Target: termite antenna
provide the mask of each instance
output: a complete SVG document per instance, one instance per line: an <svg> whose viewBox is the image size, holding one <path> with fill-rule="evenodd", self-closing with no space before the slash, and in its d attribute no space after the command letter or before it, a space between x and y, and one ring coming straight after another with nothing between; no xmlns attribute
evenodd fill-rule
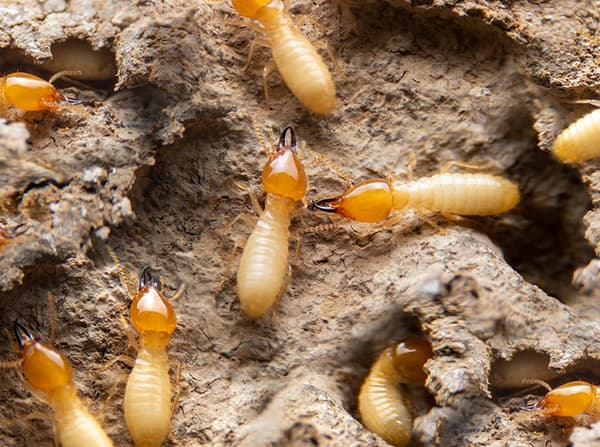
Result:
<svg viewBox="0 0 600 447"><path fill-rule="evenodd" d="M527 384L534 385L538 385L543 387L549 391L552 391L552 387L546 382L542 380L538 379L522 379L522 383Z"/></svg>
<svg viewBox="0 0 600 447"><path fill-rule="evenodd" d="M14 331L17 342L21 349L27 342L33 342L34 338L28 329L21 325L18 320L15 320L14 325Z"/></svg>
<svg viewBox="0 0 600 447"><path fill-rule="evenodd" d="M152 275L150 266L145 266L142 270L140 274L139 288L142 288L148 285L160 290L161 288L160 281L158 280Z"/></svg>
<svg viewBox="0 0 600 447"><path fill-rule="evenodd" d="M56 73L50 78L48 82L52 84L58 79L65 77L76 76L80 76L82 71L78 70L64 70L66 71L61 71Z"/></svg>
<svg viewBox="0 0 600 447"><path fill-rule="evenodd" d="M80 99L76 99L67 97L66 96L64 102L65 102L70 105L80 105L85 103L85 101Z"/></svg>
<svg viewBox="0 0 600 447"><path fill-rule="evenodd" d="M325 198L327 199L323 199L316 201L312 200L310 207L312 209L317 209L321 211L333 213L335 213L337 209L329 205L329 204L334 202L338 199L334 198Z"/></svg>
<svg viewBox="0 0 600 447"><path fill-rule="evenodd" d="M295 133L292 127L288 125L282 132L280 137L278 146L279 150L285 150L290 149L296 152L296 138ZM289 130L290 136L290 145L286 144L286 135Z"/></svg>

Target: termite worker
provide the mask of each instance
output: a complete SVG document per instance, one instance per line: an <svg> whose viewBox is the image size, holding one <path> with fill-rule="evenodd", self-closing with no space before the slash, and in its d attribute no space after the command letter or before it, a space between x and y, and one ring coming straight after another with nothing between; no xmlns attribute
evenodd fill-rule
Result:
<svg viewBox="0 0 600 447"><path fill-rule="evenodd" d="M54 86L52 82L66 73L57 73L48 81L31 74L20 72L16 72L0 77L0 112L13 107L27 112L40 111L55 111L66 104L71 103L77 103L77 101L71 100L62 95Z"/></svg>
<svg viewBox="0 0 600 447"><path fill-rule="evenodd" d="M592 415L600 415L600 388L586 381L572 381L553 389L547 384L541 381L535 381L546 387L549 391L544 398L535 405L535 408L541 411L544 416L577 416L584 413Z"/></svg>
<svg viewBox="0 0 600 447"><path fill-rule="evenodd" d="M134 338L129 340L138 351L135 363L127 381L124 400L124 412L127 426L136 446L141 447L160 446L167 436L173 411L171 400L171 385L169 375L169 363L166 348L176 327L176 316L172 305L162 293L160 283L151 274L148 267L141 272L138 290L134 297L130 310L131 323L139 335L139 347ZM177 299L184 290L180 289L170 300Z"/></svg>
<svg viewBox="0 0 600 447"><path fill-rule="evenodd" d="M25 376L30 385L36 390L35 394L51 406L54 412L57 439L62 447L110 447L114 445L97 421L88 411L77 395L76 387L72 379L72 368L69 362L60 352L50 345L38 342L24 326L15 321L14 330L20 350L21 360L16 362L3 362L0 366L5 367L11 367L20 365Z"/></svg>
<svg viewBox="0 0 600 447"><path fill-rule="evenodd" d="M430 343L424 340L409 338L383 351L373 365L361 388L358 398L358 411L364 425L371 431L382 437L385 441L392 445L402 447L408 444L411 437L413 417L409 409L411 405L402 389L401 384L425 385L426 375L423 369L424 365L432 356L432 348Z"/></svg>
<svg viewBox="0 0 600 447"><path fill-rule="evenodd" d="M307 179L303 166L296 153L296 139L294 131L290 126L283 130L279 142L278 151L270 155L263 170L262 179L263 187L267 195L265 207L254 230L245 245L237 274L237 282L241 308L250 318L256 318L265 314L274 304L283 291L286 282L285 277L288 271L288 261L289 249L288 244L291 215L298 201L303 200L307 187ZM285 141L288 133L290 137L289 143Z"/></svg>
<svg viewBox="0 0 600 447"><path fill-rule="evenodd" d="M312 44L300 32L288 14L289 0L232 0L233 6L240 15L255 20L260 24L253 23L252 28L262 33L266 38L255 40L251 45L249 56L249 62L256 44L267 46L271 48L275 64L285 83L300 102L311 111L318 114L326 114L332 112L336 103L336 92L330 71ZM263 85L268 108L267 78L274 68L268 65L263 72Z"/></svg>
<svg viewBox="0 0 600 447"><path fill-rule="evenodd" d="M571 163L579 162L589 160L600 156L600 109L596 109L581 118L572 124L559 135L554 142L552 152L556 158L562 162Z"/></svg>
<svg viewBox="0 0 600 447"><path fill-rule="evenodd" d="M345 193L338 197L324 199L313 202L313 207L322 211L336 213L358 222L377 222L387 219L393 211L401 211L409 207L417 212L438 212L446 215L479 216L500 214L514 208L520 200L520 194L517 185L501 177L488 174L476 174L442 173L406 183L381 179L368 180L350 188Z"/></svg>

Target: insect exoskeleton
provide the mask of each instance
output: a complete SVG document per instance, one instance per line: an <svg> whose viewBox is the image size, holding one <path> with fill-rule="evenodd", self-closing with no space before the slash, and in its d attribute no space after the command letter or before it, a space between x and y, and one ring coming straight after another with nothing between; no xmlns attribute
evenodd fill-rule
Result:
<svg viewBox="0 0 600 447"><path fill-rule="evenodd" d="M56 89L52 83L32 74L17 72L0 77L0 111L13 107L25 111L44 111L48 110L53 111L57 110L61 104L65 104L69 101Z"/></svg>
<svg viewBox="0 0 600 447"><path fill-rule="evenodd" d="M327 66L312 44L301 33L291 19L284 4L281 0L232 0L233 6L242 16L255 20L260 23L256 28L265 35L268 42L262 43L271 47L274 61L281 76L286 84L300 102L311 111L318 114L326 114L332 112L336 103L336 92L331 74ZM263 82L266 96L266 79L270 70L265 69Z"/></svg>
<svg viewBox="0 0 600 447"><path fill-rule="evenodd" d="M432 356L432 348L429 342L420 339L408 338L383 351L373 365L362 386L358 398L358 410L362 421L367 428L381 437L387 442L395 446L406 446L410 440L412 431L413 416L410 411L411 405L401 385L403 384L424 385L427 376L423 369L424 365Z"/></svg>
<svg viewBox="0 0 600 447"><path fill-rule="evenodd" d="M550 390L542 400L536 404L535 408L540 410L544 416L576 416L585 413L595 415L600 415L600 390L597 386L585 381L572 381Z"/></svg>
<svg viewBox="0 0 600 447"><path fill-rule="evenodd" d="M574 163L589 160L600 156L600 109L596 109L581 118L572 124L559 135L554 142L552 152L557 159L566 163Z"/></svg>
<svg viewBox="0 0 600 447"><path fill-rule="evenodd" d="M237 282L241 308L249 317L256 318L265 314L273 305L283 291L286 282L285 277L288 271L288 261L289 249L288 244L291 215L298 201L302 200L307 189L307 179L303 166L296 153L296 140L294 130L288 126L281 134L278 150L269 157L263 170L262 181L264 190L267 194L265 208L244 248L237 274ZM289 143L285 140L288 133L290 137Z"/></svg>
<svg viewBox="0 0 600 447"><path fill-rule="evenodd" d="M95 418L91 415L77 396L77 391L72 379L72 368L69 362L60 352L50 345L36 341L28 329L19 323L15 321L14 329L21 356L20 364L26 379L44 401L50 405L54 412L57 439L62 447L111 447L113 444Z"/></svg>
<svg viewBox="0 0 600 447"><path fill-rule="evenodd" d="M501 177L488 174L474 174L444 173L406 183L378 179L365 181L351 188L339 197L323 199L313 203L314 207L323 211L336 213L360 222L376 222L386 219L392 211L400 211L406 208L410 208L418 212L439 212L444 214L468 216L480 216L500 214L514 208L520 200L520 194L517 185Z"/></svg>
<svg viewBox="0 0 600 447"><path fill-rule="evenodd" d="M136 446L160 446L168 435L172 412L171 395L171 385L169 375L169 364L166 348L176 327L176 319L175 312L170 302L161 292L159 282L151 274L149 268L145 268L140 277L139 288L133 299L130 311L131 323L139 335L139 348L134 366L129 376L125 392L124 405L126 424Z"/></svg>

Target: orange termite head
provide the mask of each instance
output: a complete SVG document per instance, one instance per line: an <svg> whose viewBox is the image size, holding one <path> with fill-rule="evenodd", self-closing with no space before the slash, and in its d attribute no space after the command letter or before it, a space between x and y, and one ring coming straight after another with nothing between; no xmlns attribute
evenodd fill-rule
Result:
<svg viewBox="0 0 600 447"><path fill-rule="evenodd" d="M41 78L31 74L20 72L16 72L8 75L1 79L0 86L0 96L2 96L5 102L12 106L25 111L38 111L53 110L57 109L60 104L69 102L51 83Z"/></svg>
<svg viewBox="0 0 600 447"><path fill-rule="evenodd" d="M261 9L269 4L273 0L232 0L233 6L240 15L253 19L257 18L258 14Z"/></svg>
<svg viewBox="0 0 600 447"><path fill-rule="evenodd" d="M404 377L407 382L424 385L427 375L423 369L424 365L433 355L432 346L428 341L415 338L408 338L396 344L393 348L392 354L394 365L397 371Z"/></svg>
<svg viewBox="0 0 600 447"><path fill-rule="evenodd" d="M534 406L546 416L576 416L585 412L593 406L596 396L596 387L588 382L582 381L573 381L562 385L549 391L543 399Z"/></svg>
<svg viewBox="0 0 600 447"><path fill-rule="evenodd" d="M339 197L323 199L312 203L312 207L323 211L336 213L360 222L377 222L383 220L388 217L392 209L393 201L392 189L388 181L382 180L367 180L351 188Z"/></svg>
<svg viewBox="0 0 600 447"><path fill-rule="evenodd" d="M279 140L278 151L272 154L267 161L263 170L262 181L265 192L286 197L295 201L301 200L305 195L307 188L307 178L303 167L296 153L296 139L294 131L291 127L287 127L283 131ZM290 137L290 142L286 143L286 136L289 131Z"/></svg>
<svg viewBox="0 0 600 447"><path fill-rule="evenodd" d="M176 317L173 307L160 291L160 283L151 275L149 266L142 270L138 291L131 306L131 321L134 327L139 333L152 332L163 333L169 335L175 331L176 325Z"/></svg>
<svg viewBox="0 0 600 447"><path fill-rule="evenodd" d="M27 328L15 320L14 329L15 335L21 351L22 369L28 381L33 387L45 392L70 384L72 381L72 369L68 360L57 350L50 346L36 341Z"/></svg>

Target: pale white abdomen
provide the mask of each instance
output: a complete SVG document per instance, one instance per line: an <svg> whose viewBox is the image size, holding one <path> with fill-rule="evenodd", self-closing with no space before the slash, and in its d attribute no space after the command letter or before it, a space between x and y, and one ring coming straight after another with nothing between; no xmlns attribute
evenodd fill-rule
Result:
<svg viewBox="0 0 600 447"><path fill-rule="evenodd" d="M55 414L56 426L59 442L62 447L112 447L113 443L95 418L91 415L78 398L76 398L68 402L53 406Z"/></svg>
<svg viewBox="0 0 600 447"><path fill-rule="evenodd" d="M327 66L312 44L301 34L288 16L281 14L266 23L262 22L270 42L274 60L281 76L288 87L303 105L312 111L319 114L328 114L334 109L336 101L336 92L331 74Z"/></svg>
<svg viewBox="0 0 600 447"><path fill-rule="evenodd" d="M517 205L520 199L520 194L515 184L501 177L485 174L439 174L427 178L423 178L405 185L401 185L397 187L408 192L408 206L418 211L422 210L461 215L492 215L502 213L509 210Z"/></svg>
<svg viewBox="0 0 600 447"><path fill-rule="evenodd" d="M262 316L272 307L282 291L288 269L288 254L290 214L295 202L291 200L270 195L267 201L265 210L258 221L244 248L237 274L237 282L241 308L249 317L256 318Z"/></svg>
<svg viewBox="0 0 600 447"><path fill-rule="evenodd" d="M171 387L168 370L168 358L164 348L149 351L142 347L138 354L134 367L129 377L126 388L124 401L125 419L130 433L137 447L159 447L167 436L169 432L171 413Z"/></svg>
<svg viewBox="0 0 600 447"><path fill-rule="evenodd" d="M395 446L406 446L410 440L412 428L412 417L406 406L405 398L399 386L399 377L395 374L388 374L375 364L362 386L359 395L358 404L359 414L364 425L371 431L379 435L387 442Z"/></svg>
<svg viewBox="0 0 600 447"><path fill-rule="evenodd" d="M572 124L557 137L554 143L552 151L556 158L563 162L575 162L588 160L600 156L600 109L597 109L592 112L584 116Z"/></svg>

